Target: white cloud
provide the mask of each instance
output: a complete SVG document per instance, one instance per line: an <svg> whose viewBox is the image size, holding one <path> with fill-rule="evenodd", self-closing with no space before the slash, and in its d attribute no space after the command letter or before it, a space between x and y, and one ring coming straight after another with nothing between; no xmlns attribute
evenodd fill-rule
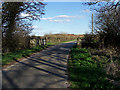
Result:
<svg viewBox="0 0 120 90"><path fill-rule="evenodd" d="M81 11L87 13L91 12L89 9L85 9L83 10Z"/></svg>
<svg viewBox="0 0 120 90"><path fill-rule="evenodd" d="M29 14L20 13L22 14L20 16L24 17L29 16L31 15Z"/></svg>
<svg viewBox="0 0 120 90"><path fill-rule="evenodd" d="M19 15L23 18L26 17L30 17L35 19L40 17L38 16L33 16L29 14L22 13Z"/></svg>
<svg viewBox="0 0 120 90"><path fill-rule="evenodd" d="M41 20L52 20L54 18L41 18Z"/></svg>
<svg viewBox="0 0 120 90"><path fill-rule="evenodd" d="M69 20L70 18L83 18L84 16L69 16L69 15L59 15L54 17L48 17L48 18L41 18L41 20L47 20L51 22L70 22L71 20ZM24 14L24 13L22 13L20 14L21 17L27 17L27 16L32 16L30 14ZM33 16L34 18L37 18L37 16ZM64 18L65 20L63 20ZM69 18L69 19L68 18Z"/></svg>
<svg viewBox="0 0 120 90"><path fill-rule="evenodd" d="M40 27L36 26L29 26L29 28L38 29Z"/></svg>
<svg viewBox="0 0 120 90"><path fill-rule="evenodd" d="M64 20L48 20L51 22L61 23L66 22L70 22L72 20L66 19Z"/></svg>
<svg viewBox="0 0 120 90"><path fill-rule="evenodd" d="M60 15L55 17L56 18L74 18L78 16L72 16L64 15Z"/></svg>
<svg viewBox="0 0 120 90"><path fill-rule="evenodd" d="M85 16L75 16L63 15L57 15L59 16L45 18L41 18L41 20L47 20L51 22L63 23L64 22L70 22L71 20L69 19L74 18L83 18Z"/></svg>
<svg viewBox="0 0 120 90"><path fill-rule="evenodd" d="M36 29L37 28L39 27L37 26L32 26L32 28Z"/></svg>

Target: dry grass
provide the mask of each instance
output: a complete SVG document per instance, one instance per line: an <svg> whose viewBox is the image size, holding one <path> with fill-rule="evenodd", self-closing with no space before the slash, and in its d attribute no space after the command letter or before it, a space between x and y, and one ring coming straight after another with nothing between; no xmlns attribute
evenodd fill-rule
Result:
<svg viewBox="0 0 120 90"><path fill-rule="evenodd" d="M118 48L108 47L109 48L97 49L99 50L89 48L90 51L93 59L96 60L98 60L100 64L101 63L102 63L105 71L108 76L108 80L119 87L120 87L120 60L119 51L118 53L119 49Z"/></svg>

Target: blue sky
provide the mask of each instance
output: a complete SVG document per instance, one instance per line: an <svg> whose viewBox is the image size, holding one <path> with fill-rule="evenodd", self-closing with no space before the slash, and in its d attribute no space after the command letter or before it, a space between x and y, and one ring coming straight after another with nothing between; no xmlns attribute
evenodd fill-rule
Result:
<svg viewBox="0 0 120 90"><path fill-rule="evenodd" d="M82 34L89 33L91 30L89 26L91 18L91 11L90 11L88 6L86 5L80 4L83 2L46 2L47 4L45 8L45 15L43 15L40 21L35 21L33 22L33 26L34 30L32 31L32 35L41 36L45 34L46 34L53 33L51 34L60 33L77 34Z"/></svg>

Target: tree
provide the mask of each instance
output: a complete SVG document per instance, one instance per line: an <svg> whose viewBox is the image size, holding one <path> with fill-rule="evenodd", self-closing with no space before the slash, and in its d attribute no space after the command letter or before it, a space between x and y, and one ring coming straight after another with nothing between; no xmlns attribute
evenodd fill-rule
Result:
<svg viewBox="0 0 120 90"><path fill-rule="evenodd" d="M118 1L116 2L115 0L112 1L111 0L101 0L101 1L100 0L95 0L94 2L87 2L87 3L83 3L89 5L92 9L94 8L95 11L97 11L97 12L104 12L109 10L109 11L112 11L112 10L115 11L119 6L120 5L120 1ZM91 6L93 6L92 8ZM94 7L95 7L95 8Z"/></svg>
<svg viewBox="0 0 120 90"><path fill-rule="evenodd" d="M2 37L4 37L5 44L4 44L8 52L9 51L14 51L14 35L17 30L15 30L16 24L16 23L20 25L17 25L21 27L22 26L30 28L27 26L31 24L23 24L18 21L24 20L29 21L36 20L40 20L41 15L43 15L44 9L45 4L44 4L41 2L3 2L2 5ZM20 17L21 13L27 14L27 16L21 17L21 15Z"/></svg>
<svg viewBox="0 0 120 90"><path fill-rule="evenodd" d="M101 35L104 36L104 40L106 41L104 41L106 45L111 44L109 45L114 45L119 44L119 41L115 41L118 40L118 39L120 35L120 25L119 27L120 23L120 17L119 19L120 15L120 12L119 14L120 10L120 6L118 6L115 11L113 10L110 11L110 10L104 12L100 12L98 13L100 14L96 15L95 26L96 31Z"/></svg>
<svg viewBox="0 0 120 90"><path fill-rule="evenodd" d="M120 18L119 20L120 14L120 1L116 2L115 0L111 1L112 0L106 0L108 1L104 0L100 1L96 0L96 2L92 2L86 3L85 4L89 5L92 9L92 10L96 11L96 16L94 18L94 28L95 32L97 32L99 34L100 38L100 42L103 42L104 41L106 46L111 45L115 46L119 44L120 44L119 41L120 43L119 39L120 41Z"/></svg>

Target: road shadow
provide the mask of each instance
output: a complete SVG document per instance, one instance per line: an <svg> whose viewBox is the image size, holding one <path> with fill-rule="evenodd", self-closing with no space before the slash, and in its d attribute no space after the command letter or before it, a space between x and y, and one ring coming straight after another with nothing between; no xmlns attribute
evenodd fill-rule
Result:
<svg viewBox="0 0 120 90"><path fill-rule="evenodd" d="M69 54L69 49L76 43L65 43L65 44L53 46L53 47L43 51L38 54L36 54L32 56L27 60L20 62L19 61L15 59L18 63L15 65L11 67L7 70L3 70L2 73L3 80L2 83L3 83L2 87L5 88L19 88L23 87L30 88L28 87L37 88L38 83L42 83L43 81L44 85L40 88L45 88L55 84L55 83L59 83L64 81L64 82L69 78L62 72L66 72L67 68L67 57L64 57ZM57 81L53 80L52 82L47 81L47 79L52 78L54 79L54 77L58 79ZM41 86L39 84L38 86L39 88Z"/></svg>

